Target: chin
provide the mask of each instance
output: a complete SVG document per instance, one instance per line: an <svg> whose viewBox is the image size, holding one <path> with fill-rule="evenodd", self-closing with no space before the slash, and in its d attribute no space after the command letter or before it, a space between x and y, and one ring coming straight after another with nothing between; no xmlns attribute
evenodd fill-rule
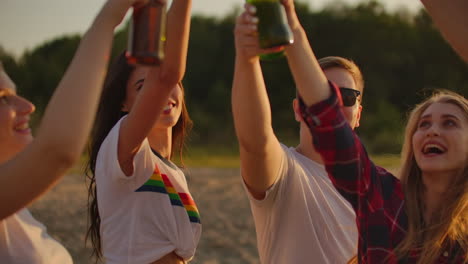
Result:
<svg viewBox="0 0 468 264"><path fill-rule="evenodd" d="M23 140L23 144L21 144L25 147L31 143L32 143L33 139L32 135L28 135L30 136L26 136Z"/></svg>
<svg viewBox="0 0 468 264"><path fill-rule="evenodd" d="M24 150L28 145L32 143L33 139L31 138L27 140L24 141L26 142L22 142L24 143L20 145L20 151Z"/></svg>
<svg viewBox="0 0 468 264"><path fill-rule="evenodd" d="M422 173L431 174L438 173L442 173L458 171L461 168L458 168L454 166L447 166L447 164L440 165L440 166L437 164L425 164L427 165L420 166Z"/></svg>
<svg viewBox="0 0 468 264"><path fill-rule="evenodd" d="M163 122L158 122L156 126L153 128L163 129L167 129L172 128L178 123L175 121L176 122L172 121L161 121Z"/></svg>
<svg viewBox="0 0 468 264"><path fill-rule="evenodd" d="M163 121L163 125L167 127L173 127L177 124L178 120L178 119L173 118L169 118L169 119Z"/></svg>

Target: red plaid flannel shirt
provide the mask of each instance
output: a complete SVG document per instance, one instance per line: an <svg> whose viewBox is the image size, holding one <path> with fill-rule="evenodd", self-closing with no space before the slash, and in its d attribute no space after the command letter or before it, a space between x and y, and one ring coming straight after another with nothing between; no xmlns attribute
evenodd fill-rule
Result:
<svg viewBox="0 0 468 264"><path fill-rule="evenodd" d="M311 131L315 148L321 155L330 178L336 188L352 205L356 213L356 221L359 233L358 252L359 263L385 263L398 263L397 259L394 250L404 237L407 229L407 216L404 203L404 194L399 180L389 172L373 164L359 138L348 124L341 110L341 96L337 86L330 83L332 90L331 97L310 107L305 106L304 102L300 99L302 115ZM458 244L457 246L444 250L437 263L463 263L463 255ZM418 255L416 250L405 259L398 262L400 263L416 263Z"/></svg>

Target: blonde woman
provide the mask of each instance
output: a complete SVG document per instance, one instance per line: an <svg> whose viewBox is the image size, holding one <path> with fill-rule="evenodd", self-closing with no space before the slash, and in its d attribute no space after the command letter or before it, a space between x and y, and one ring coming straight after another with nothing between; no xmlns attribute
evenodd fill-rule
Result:
<svg viewBox="0 0 468 264"><path fill-rule="evenodd" d="M405 133L405 140L402 152L402 165L400 177L405 195L405 201L408 214L408 232L403 241L399 246L397 252L403 255L411 250L413 246L422 241L420 263L430 263L440 255L447 257L451 256L455 260L457 254L450 254L451 247L458 251L458 256L466 256L458 259L463 262L467 262L468 228L468 103L466 98L451 92L443 91L433 95L415 108L410 115Z"/></svg>

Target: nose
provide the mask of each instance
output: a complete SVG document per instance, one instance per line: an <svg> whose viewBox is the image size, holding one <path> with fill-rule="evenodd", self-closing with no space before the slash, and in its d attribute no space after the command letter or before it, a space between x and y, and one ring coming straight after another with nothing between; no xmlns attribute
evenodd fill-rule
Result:
<svg viewBox="0 0 468 264"><path fill-rule="evenodd" d="M33 113L35 110L35 106L28 100L22 97L18 96L17 99L17 110L19 114L23 115L27 115Z"/></svg>
<svg viewBox="0 0 468 264"><path fill-rule="evenodd" d="M439 126L434 124L435 125L431 125L431 127L427 130L427 134L425 134L429 137L430 136L439 136L440 134Z"/></svg>
<svg viewBox="0 0 468 264"><path fill-rule="evenodd" d="M181 84L178 84L174 86L171 92L171 94L176 96L180 93L182 93L182 89L180 85Z"/></svg>

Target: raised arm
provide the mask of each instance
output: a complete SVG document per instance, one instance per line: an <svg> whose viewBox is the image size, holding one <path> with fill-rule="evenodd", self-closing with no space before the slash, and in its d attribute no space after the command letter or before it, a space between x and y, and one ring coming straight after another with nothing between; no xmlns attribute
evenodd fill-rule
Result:
<svg viewBox="0 0 468 264"><path fill-rule="evenodd" d="M368 190L370 163L366 153L359 140L346 120L341 109L339 91L333 84L329 83L319 65L310 45L304 30L297 17L292 0L283 0L289 23L294 35L294 44L286 48L287 59L299 93L301 98L301 111L303 119L309 127L314 139L314 147L321 155L330 178L337 189L357 209L358 197Z"/></svg>
<svg viewBox="0 0 468 264"><path fill-rule="evenodd" d="M455 50L467 63L468 61L468 1L464 0L453 0L449 1L443 0L421 0L429 14L441 32L442 34Z"/></svg>
<svg viewBox="0 0 468 264"><path fill-rule="evenodd" d="M291 45L286 47L286 53L289 66L299 93L302 98L307 105L311 105L327 98L330 96L330 91L327 80L320 67L310 45L306 34L298 19L295 9L293 0L283 0L282 2L285 7L288 18L288 21L294 36L294 43Z"/></svg>
<svg viewBox="0 0 468 264"><path fill-rule="evenodd" d="M234 78L232 92L232 106L235 128L240 147L240 155L242 174L244 180L253 196L259 199L263 198L267 189L273 184L277 176L282 156L282 152L281 147L272 129L270 105L263 77L258 55L261 52L258 46L258 39L256 36L256 24L253 12L249 12L253 6L246 4L246 10L237 19L234 33L236 50Z"/></svg>
<svg viewBox="0 0 468 264"><path fill-rule="evenodd" d="M148 72L142 88L138 93L136 100L128 116L122 123L120 131L118 155L120 164L125 174L130 176L133 172L133 158L155 123L162 112L163 108L167 105L169 96L171 92L182 79L185 73L187 50L188 46L190 23L191 0L174 0L168 12L165 51L166 55L162 64L158 67L152 67Z"/></svg>
<svg viewBox="0 0 468 264"><path fill-rule="evenodd" d="M119 24L130 6L134 3L146 2L142 0L131 1L121 0L109 0L105 4L84 36L76 53L64 76L60 82L47 107L35 140L22 152L12 159L0 166L0 219L3 219L24 207L49 188L79 159L92 125L103 83L112 44L114 28Z"/></svg>

